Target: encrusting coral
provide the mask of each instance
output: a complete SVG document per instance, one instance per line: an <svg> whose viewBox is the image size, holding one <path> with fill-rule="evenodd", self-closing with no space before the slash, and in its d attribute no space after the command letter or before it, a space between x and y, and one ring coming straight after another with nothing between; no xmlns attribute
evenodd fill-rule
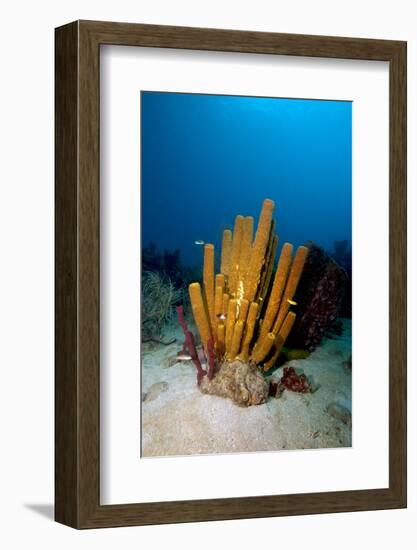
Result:
<svg viewBox="0 0 417 550"><path fill-rule="evenodd" d="M273 278L274 265L278 242L273 218L274 202L267 198L263 204L256 232L253 238L254 219L250 216L236 215L233 234L229 229L223 232L220 273L215 274L215 252L213 244L206 244L204 250L203 287L196 281L189 286L190 299L194 318L206 356L211 355L210 377L203 375L198 367L199 386L202 392L229 397L242 407L264 402L268 395L268 385L260 371L267 371L274 366L294 323L296 315L290 308L296 305L293 300L308 253L308 247L300 246L293 257L293 246L286 242L282 248L277 269Z"/></svg>
<svg viewBox="0 0 417 550"><path fill-rule="evenodd" d="M313 393L314 387L304 373L298 374L293 367L284 367L282 377L277 381L271 381L269 387L269 396L279 398L285 389L295 392L302 393Z"/></svg>
<svg viewBox="0 0 417 550"><path fill-rule="evenodd" d="M221 364L212 381L206 375L202 380L200 384L200 390L204 393L232 399L238 406L244 407L261 404L265 402L268 396L269 390L269 386L265 381L261 373L251 364L236 360L231 362Z"/></svg>

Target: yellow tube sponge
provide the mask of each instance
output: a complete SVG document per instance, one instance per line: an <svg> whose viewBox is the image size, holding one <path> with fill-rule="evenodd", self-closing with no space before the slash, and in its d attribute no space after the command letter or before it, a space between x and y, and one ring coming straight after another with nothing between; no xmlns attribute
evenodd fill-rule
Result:
<svg viewBox="0 0 417 550"><path fill-rule="evenodd" d="M244 217L240 215L236 215L235 222L233 234L232 249L231 254L230 267L228 283L229 291L232 296L236 296L238 280L239 276L239 264L240 254L242 242L244 221Z"/></svg>
<svg viewBox="0 0 417 550"><path fill-rule="evenodd" d="M232 246L232 231L227 229L223 233L222 243L221 260L221 267L220 272L226 276L228 276L230 271L230 265Z"/></svg>
<svg viewBox="0 0 417 550"><path fill-rule="evenodd" d="M274 324L273 331L277 335L279 332L282 324L289 310L290 306L289 301L292 301L297 288L298 283L300 279L309 250L306 246L300 246L297 250L287 281L280 306L277 317Z"/></svg>
<svg viewBox="0 0 417 550"><path fill-rule="evenodd" d="M258 341L254 348L250 359L256 363L261 363L262 361L267 355L271 349L275 341L275 335L271 332L266 334L263 338Z"/></svg>
<svg viewBox="0 0 417 550"><path fill-rule="evenodd" d="M251 255L245 279L244 287L245 291L244 297L249 301L254 301L256 296L260 279L260 275L263 264L265 260L265 254L269 240L271 223L274 207L274 201L265 198L259 220L255 238L251 251Z"/></svg>
<svg viewBox="0 0 417 550"><path fill-rule="evenodd" d="M249 262L251 251L253 236L253 231L254 219L251 215L244 218L242 239L239 262L239 280L244 280L247 270Z"/></svg>
<svg viewBox="0 0 417 550"><path fill-rule="evenodd" d="M239 352L245 322L241 320L237 320L234 326L231 347L228 359L233 360Z"/></svg>
<svg viewBox="0 0 417 550"><path fill-rule="evenodd" d="M252 302L249 307L249 310L246 323L246 328L242 343L241 350L239 357L242 361L247 361L249 357L249 349L253 336L256 324L257 315L258 315L259 304L255 302Z"/></svg>
<svg viewBox="0 0 417 550"><path fill-rule="evenodd" d="M296 314L290 311L287 314L280 330L278 334L275 339L275 350L273 355L264 365L264 371L268 371L276 362L284 344L295 322Z"/></svg>
<svg viewBox="0 0 417 550"><path fill-rule="evenodd" d="M286 316L290 309L290 303L286 301L286 302L282 301L281 306L280 304L279 312L273 326L272 331L274 334L278 334L279 331Z"/></svg>
<svg viewBox="0 0 417 550"><path fill-rule="evenodd" d="M217 326L217 349L219 356L223 356L225 352L225 326L223 322L219 322Z"/></svg>
<svg viewBox="0 0 417 550"><path fill-rule="evenodd" d="M206 244L204 247L204 260L203 275L204 291L211 325L214 332L215 326L214 299L214 244Z"/></svg>
<svg viewBox="0 0 417 550"><path fill-rule="evenodd" d="M238 319L244 321L246 321L246 319L249 307L249 303L247 300L243 299L238 303Z"/></svg>
<svg viewBox="0 0 417 550"><path fill-rule="evenodd" d="M207 343L212 337L209 320L204 303L200 284L196 282L189 285L189 292L190 298L194 319L198 329L201 339L202 343L207 351Z"/></svg>
<svg viewBox="0 0 417 550"><path fill-rule="evenodd" d="M226 334L225 338L226 346L226 353L230 353L232 342L233 332L236 319L236 305L237 301L234 299L230 299L228 305L228 309L226 323Z"/></svg>
<svg viewBox="0 0 417 550"><path fill-rule="evenodd" d="M228 309L230 298L229 294L225 293L223 295L222 312L222 316L223 314L226 318L227 317Z"/></svg>
<svg viewBox="0 0 417 550"><path fill-rule="evenodd" d="M288 243L284 243L281 252L280 257L271 292L269 297L266 311L262 323L260 335L261 339L270 331L278 312L281 299L285 286L292 258L293 246Z"/></svg>
<svg viewBox="0 0 417 550"><path fill-rule="evenodd" d="M262 306L263 303L268 292L274 266L275 259L278 242L278 238L275 234L271 243L271 248L267 262L267 266L264 274L261 280L260 290L258 300Z"/></svg>
<svg viewBox="0 0 417 550"><path fill-rule="evenodd" d="M222 313L223 300L224 286L224 280L225 278L223 274L217 274L215 282L215 294L214 313L217 320Z"/></svg>

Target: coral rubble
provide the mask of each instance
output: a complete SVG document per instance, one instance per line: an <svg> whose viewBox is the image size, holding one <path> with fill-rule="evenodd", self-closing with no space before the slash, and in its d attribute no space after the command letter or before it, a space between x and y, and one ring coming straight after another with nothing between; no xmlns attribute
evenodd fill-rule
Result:
<svg viewBox="0 0 417 550"><path fill-rule="evenodd" d="M273 367L295 322L296 314L290 307L297 305L293 300L308 254L308 247L300 246L294 255L292 244L284 243L280 255L276 272L273 276L278 239L273 218L274 202L267 198L263 204L256 232L253 237L254 219L250 216L236 215L233 232L227 228L223 234L219 273L215 275L215 251L213 243L204 246L203 283L195 282L189 285L189 294L194 318L209 365L209 376L205 377L199 372L199 383L201 391L229 397L240 405L250 405L263 402L268 393L268 387L257 367L267 371ZM252 390L252 380L257 389Z"/></svg>

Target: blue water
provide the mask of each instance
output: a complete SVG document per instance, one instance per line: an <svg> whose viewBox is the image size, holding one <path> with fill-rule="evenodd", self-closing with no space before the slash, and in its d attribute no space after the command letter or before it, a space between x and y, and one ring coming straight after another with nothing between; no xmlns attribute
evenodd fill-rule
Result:
<svg viewBox="0 0 417 550"><path fill-rule="evenodd" d="M189 265L201 265L203 250L194 241L214 242L217 252L224 228L233 228L235 214L252 215L257 220L264 198L272 198L276 204L275 217L281 246L286 240L297 246L311 240L331 251L335 240L351 240L352 102L147 92L141 92L141 150L142 246L154 242L160 250L180 250L182 261Z"/></svg>

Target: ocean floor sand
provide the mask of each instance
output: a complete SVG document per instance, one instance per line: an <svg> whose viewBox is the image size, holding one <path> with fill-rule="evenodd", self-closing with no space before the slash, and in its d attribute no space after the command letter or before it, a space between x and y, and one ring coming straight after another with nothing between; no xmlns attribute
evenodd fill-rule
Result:
<svg viewBox="0 0 417 550"><path fill-rule="evenodd" d="M352 442L350 417L351 403L351 372L349 360L351 356L351 320L343 319L344 330L341 336L324 339L320 347L306 359L289 361L285 364L303 372L313 380L318 389L313 394L300 394L285 390L280 398L269 398L265 404L244 408L236 406L231 400L201 393L196 386L196 371L192 362L170 364L170 360L182 347L183 338L181 328L174 326L165 335L166 340L176 337L176 343L166 346L150 342L142 345L142 432L141 453L142 457L283 450L298 449L350 447ZM273 372L270 378L275 380L282 377L282 367Z"/></svg>

